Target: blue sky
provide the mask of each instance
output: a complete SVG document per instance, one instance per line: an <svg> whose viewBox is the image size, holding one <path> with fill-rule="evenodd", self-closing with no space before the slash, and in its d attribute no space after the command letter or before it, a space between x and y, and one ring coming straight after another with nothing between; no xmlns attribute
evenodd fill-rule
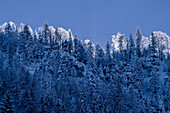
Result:
<svg viewBox="0 0 170 113"><path fill-rule="evenodd" d="M66 29L71 28L73 34L77 34L79 39L83 40L88 39L92 40L95 44L98 43L104 47L108 40L111 41L111 35L115 34L119 32L123 33L129 36L130 32L132 32L134 36L136 29L136 27L139 26L144 36L149 36L152 31L156 30L160 30L170 35L170 0L0 0L0 24L7 22L12 21L18 24L21 23L27 23L34 29L38 27L43 25L46 19L48 21L49 25L53 25L55 27L62 27Z"/></svg>

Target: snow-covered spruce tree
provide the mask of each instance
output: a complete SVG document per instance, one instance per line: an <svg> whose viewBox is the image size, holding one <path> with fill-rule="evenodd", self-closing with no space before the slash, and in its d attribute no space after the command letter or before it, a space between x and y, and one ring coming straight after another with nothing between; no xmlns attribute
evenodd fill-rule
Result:
<svg viewBox="0 0 170 113"><path fill-rule="evenodd" d="M0 74L1 78L0 76L0 81L1 83L4 78L3 73L3 69L2 71L4 60L3 54L0 50Z"/></svg>
<svg viewBox="0 0 170 113"><path fill-rule="evenodd" d="M156 39L156 43L158 52L158 55L161 61L164 60L165 60L165 55L167 55L163 53L165 53L165 51L169 50L168 47L169 43L167 42L170 40L169 36L165 33L160 31L154 31L153 33Z"/></svg>
<svg viewBox="0 0 170 113"><path fill-rule="evenodd" d="M134 73L133 77L134 85L137 90L140 90L141 93L143 85L142 83L144 78L144 77L142 65L140 58L138 57L136 53L137 53L135 49L134 54L132 57L131 64L132 67L131 67L133 75Z"/></svg>
<svg viewBox="0 0 170 113"><path fill-rule="evenodd" d="M103 104L104 104L103 107L103 112L109 112L107 113L114 111L114 103L110 100L114 100L114 91L113 87L114 87L113 83L110 82L109 85L109 89L110 87L109 91L107 91L105 100L102 101L104 101Z"/></svg>
<svg viewBox="0 0 170 113"><path fill-rule="evenodd" d="M94 52L95 50L94 45L90 40L85 47L86 48L87 48L86 52L87 50L87 65L88 69L94 73L96 73L96 67L97 67L95 63L94 56Z"/></svg>
<svg viewBox="0 0 170 113"><path fill-rule="evenodd" d="M131 69L130 63L129 65L128 63L126 67L124 67L123 72L124 70L123 75L123 84L125 88L125 89L127 93L130 83L133 82L134 82L132 77L133 77L132 69L134 68ZM133 84L134 84L135 83L133 83Z"/></svg>
<svg viewBox="0 0 170 113"><path fill-rule="evenodd" d="M98 43L97 42L95 49L95 60L98 67L99 65L97 60L98 58L97 59L98 56L100 47Z"/></svg>
<svg viewBox="0 0 170 113"><path fill-rule="evenodd" d="M99 49L101 48L99 44L97 43L95 47L95 60L96 58L96 57L99 53Z"/></svg>
<svg viewBox="0 0 170 113"><path fill-rule="evenodd" d="M137 55L135 50L134 52L134 56L132 57L132 61L131 63L133 76L132 78L133 82L133 86L134 86L136 93L135 91L136 95L135 93L136 99L136 108L139 110L143 110L143 102L144 104L143 99L143 97L144 93L143 93L144 91L143 86L144 74L141 61L139 57Z"/></svg>
<svg viewBox="0 0 170 113"><path fill-rule="evenodd" d="M79 40L77 47L77 60L86 64L87 64L87 55L86 51L83 46L82 42Z"/></svg>
<svg viewBox="0 0 170 113"><path fill-rule="evenodd" d="M160 112L164 112L165 108L164 107L163 95L163 91L161 86L159 86L158 89L158 108L160 108L156 111Z"/></svg>
<svg viewBox="0 0 170 113"><path fill-rule="evenodd" d="M53 37L52 32L50 28L49 29L49 41L50 49L53 49L54 43L53 44L53 39L54 35Z"/></svg>
<svg viewBox="0 0 170 113"><path fill-rule="evenodd" d="M159 60L157 54L156 46L155 42L155 38L152 32L151 37L151 49L150 47L151 51L150 49L151 52L149 56L148 57L148 61L150 68L149 77L150 75L149 87L151 95L151 99L153 99L149 102L151 102L152 112L153 112L157 111L157 113L160 109L158 105L159 100L158 99L158 93L157 89L158 89L160 85L159 84L159 66L158 68L159 64Z"/></svg>
<svg viewBox="0 0 170 113"><path fill-rule="evenodd" d="M112 59L111 58L111 53L109 41L108 41L106 45L106 51L105 58L105 62L107 66L111 66L109 65Z"/></svg>
<svg viewBox="0 0 170 113"><path fill-rule="evenodd" d="M14 77L13 69L14 65L15 53L17 44L18 44L14 36L15 31L14 33L13 30L13 29L11 25L11 22L9 22L5 27L5 32L4 39L5 37L4 41L2 38L3 42L3 44L1 46L2 50L1 48L2 52L4 52L5 53L3 57L5 57L4 61L3 61L5 69L6 70L4 70L6 74L2 77L8 82L12 82ZM12 86L12 84L8 85L11 86Z"/></svg>
<svg viewBox="0 0 170 113"><path fill-rule="evenodd" d="M14 60L13 55L14 57L14 47L10 41L8 44L6 55L7 61L7 78L8 82L12 82L14 76L12 71L13 71L14 64Z"/></svg>
<svg viewBox="0 0 170 113"><path fill-rule="evenodd" d="M128 38L119 33L115 38L114 49L111 56L110 46L107 42L106 48L106 52L98 43L95 48L94 45L90 40L86 40L84 44L77 37L73 38L70 30L66 31L61 28L54 28L51 26L46 25L38 28L37 32L35 31L33 38L31 26L22 24L21 27L17 29L15 24L11 22L0 25L0 83L1 81L0 90L0 99L6 96L7 90L10 90L13 102L12 104L13 108L13 112L91 112L165 112L169 112L169 79L168 46L163 47L157 52L161 46L157 47L157 40L155 41L154 37L159 38L155 35L151 36L151 42L149 45L149 49L142 44L144 42L143 35L140 44L140 50L141 54L140 57L136 54L137 49L135 49L134 43L132 35ZM46 45L44 42L44 37L46 33ZM160 61L161 57L164 60ZM10 81L6 80L12 78Z"/></svg>
<svg viewBox="0 0 170 113"><path fill-rule="evenodd" d="M117 65L116 63L117 67L118 65L119 71L120 76L123 72L124 65L126 64L124 59L123 58L125 57L124 54L125 56L123 48L123 43L124 37L122 36L121 35L118 39L118 49L119 51L115 54L117 54L115 58L116 58Z"/></svg>
<svg viewBox="0 0 170 113"><path fill-rule="evenodd" d="M150 102L149 104L148 98L143 98L144 102L144 111L147 113L149 113L151 109Z"/></svg>
<svg viewBox="0 0 170 113"><path fill-rule="evenodd" d="M105 57L104 49L103 48L99 46L99 44L96 45L95 56L95 60L98 67L101 65L102 66L104 66L104 55Z"/></svg>
<svg viewBox="0 0 170 113"><path fill-rule="evenodd" d="M134 41L132 35L133 34L130 34L129 39L129 58L131 59L134 54L135 46Z"/></svg>
<svg viewBox="0 0 170 113"><path fill-rule="evenodd" d="M126 46L124 52L124 59L126 63L129 62L130 58L129 57L129 37L126 36L125 38L125 42Z"/></svg>
<svg viewBox="0 0 170 113"><path fill-rule="evenodd" d="M41 98L38 104L39 109L38 110L39 113L48 113L47 105L47 101L46 98L42 97Z"/></svg>
<svg viewBox="0 0 170 113"><path fill-rule="evenodd" d="M97 112L98 108L97 110L98 107L97 98L98 93L97 95L97 90L98 88L97 87L96 78L93 73L89 72L87 73L89 77L89 82L87 86L87 92L88 90L87 94L88 98L87 99L88 103L87 110L89 112Z"/></svg>
<svg viewBox="0 0 170 113"><path fill-rule="evenodd" d="M88 53L90 58L94 58L94 52L95 48L94 50L94 44L90 41L86 44L88 45L87 48L87 53Z"/></svg>
<svg viewBox="0 0 170 113"><path fill-rule="evenodd" d="M109 66L105 66L105 77L106 81L110 81L111 77L110 72L110 70Z"/></svg>
<svg viewBox="0 0 170 113"><path fill-rule="evenodd" d="M45 48L43 46L43 40L42 35L38 35L37 39L38 37L37 42L38 43L34 44L34 47L35 55L34 59L38 59L34 61L37 62L41 62L44 56ZM38 31L40 32L42 31ZM40 34L41 33L39 33L39 34Z"/></svg>
<svg viewBox="0 0 170 113"><path fill-rule="evenodd" d="M66 40L62 42L62 50L66 51L64 52L69 52L69 44L67 40Z"/></svg>
<svg viewBox="0 0 170 113"><path fill-rule="evenodd" d="M32 63L33 57L33 38L31 34L30 28L29 27L27 23L25 26L24 24L24 31L23 31L25 35L26 46L25 44L26 48L25 46L26 50L26 51L25 55L27 56L25 56L27 60L31 61Z"/></svg>
<svg viewBox="0 0 170 113"><path fill-rule="evenodd" d="M47 21L46 21L43 28L43 32L42 35L43 39L43 43L44 45L48 45L49 37L49 29Z"/></svg>
<svg viewBox="0 0 170 113"><path fill-rule="evenodd" d="M23 31L24 35L24 38L25 40L30 42L31 44L33 40L32 41L33 37L32 39L30 28L31 29L28 24L25 24L24 27Z"/></svg>
<svg viewBox="0 0 170 113"><path fill-rule="evenodd" d="M123 51L123 41L124 37L122 36L120 36L118 40L118 46L119 52Z"/></svg>
<svg viewBox="0 0 170 113"><path fill-rule="evenodd" d="M86 85L84 85L81 90L82 90L80 94L80 97L78 101L80 101L80 112L84 113L87 112L87 93L86 95L87 91L85 90L88 88L84 86Z"/></svg>
<svg viewBox="0 0 170 113"><path fill-rule="evenodd" d="M141 57L141 53L140 49L141 45L140 44L142 37L141 31L139 27L137 27L136 34L136 48L138 57Z"/></svg>
<svg viewBox="0 0 170 113"><path fill-rule="evenodd" d="M34 32L33 43L33 48L34 48L32 52L33 52L33 58L35 59L34 62L37 62L35 63L39 62L40 58L40 52L41 54L40 49L40 44L38 39L38 35L36 31Z"/></svg>
<svg viewBox="0 0 170 113"><path fill-rule="evenodd" d="M153 34L152 32L151 37L150 47L149 50L150 48L149 52L150 50L149 54L150 53L147 58L147 61L148 75L150 77L153 70L154 73L154 71L158 72L160 70L158 69L159 63L159 59L157 53L156 47L155 36L154 38Z"/></svg>
<svg viewBox="0 0 170 113"><path fill-rule="evenodd" d="M61 44L62 42L60 33L59 35L59 30L60 29L56 28L55 33L55 44L56 42L55 46L57 43L58 47L57 45L58 49L61 49Z"/></svg>
<svg viewBox="0 0 170 113"><path fill-rule="evenodd" d="M31 33L31 29L28 24L27 24L23 26L23 31L20 32L20 37L19 41L20 41L18 50L19 58L22 63L27 63L23 61L26 61L24 60L32 61L33 59L32 60L33 56L33 50L32 52L33 48L32 49L33 45L33 42Z"/></svg>
<svg viewBox="0 0 170 113"><path fill-rule="evenodd" d="M73 44L72 33L70 29L67 31L69 32L69 36L68 47L68 51L71 55L73 51Z"/></svg>
<svg viewBox="0 0 170 113"><path fill-rule="evenodd" d="M115 78L114 81L115 79L114 85L115 83L114 92L114 98L115 96L114 101L114 108L113 108L115 112L119 112L120 113L124 111L125 110L124 107L124 95L123 90L122 79L119 74L116 74Z"/></svg>
<svg viewBox="0 0 170 113"><path fill-rule="evenodd" d="M19 102L18 109L19 107L18 112L31 112L33 110L32 101L30 96L30 92L28 88L28 84L26 83L29 81L23 81L22 80L21 85L20 94L19 92L20 96Z"/></svg>
<svg viewBox="0 0 170 113"><path fill-rule="evenodd" d="M4 51L7 49L3 46L5 46L5 42L6 44L7 42L6 43L7 39L5 36L4 32L1 31L0 34L0 38L1 36L0 40L1 52L6 52ZM2 54L3 53L1 53L1 54Z"/></svg>
<svg viewBox="0 0 170 113"><path fill-rule="evenodd" d="M125 107L126 105L125 109L132 112L136 112L137 102L136 104L136 99L137 99L135 90L136 90L134 85L134 81L133 77L135 74L133 72L133 66L130 65L130 64L126 64L128 65L124 67L122 79L123 79L124 92L122 93L126 95L124 99Z"/></svg>
<svg viewBox="0 0 170 113"><path fill-rule="evenodd" d="M73 55L76 59L78 55L78 41L77 36L76 34L73 41L74 43L74 50Z"/></svg>
<svg viewBox="0 0 170 113"><path fill-rule="evenodd" d="M14 111L13 104L13 100L9 91L7 91L4 98L1 100L0 105L0 112L3 113L13 113Z"/></svg>
<svg viewBox="0 0 170 113"><path fill-rule="evenodd" d="M165 112L168 112L170 109L169 105L170 107L170 65L169 67L170 63L170 58L166 59L169 61L167 61L167 65L168 69L167 67L166 74L164 80L165 91L164 96L164 102Z"/></svg>
<svg viewBox="0 0 170 113"><path fill-rule="evenodd" d="M8 88L7 84L5 80L2 80L0 84L1 84L0 87L1 93L0 91L0 96L2 99L5 94Z"/></svg>
<svg viewBox="0 0 170 113"><path fill-rule="evenodd" d="M13 30L11 25L12 24L8 23L7 24L5 27L5 33L7 38L13 38L11 37L12 35L12 30Z"/></svg>

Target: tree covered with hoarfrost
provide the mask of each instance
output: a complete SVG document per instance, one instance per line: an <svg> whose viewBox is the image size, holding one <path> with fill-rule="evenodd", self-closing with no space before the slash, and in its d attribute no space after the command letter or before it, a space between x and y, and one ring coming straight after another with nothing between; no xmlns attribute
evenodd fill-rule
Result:
<svg viewBox="0 0 170 113"><path fill-rule="evenodd" d="M143 36L139 27L138 27L135 35L130 34L129 36L120 33L120 32L112 36L112 43L107 41L105 48L89 40L81 41L76 35L74 36L70 29L66 30L60 27L55 28L46 22L34 31L28 24L20 24L19 28L14 22L5 23L0 26L0 112L4 113L5 112L10 113L14 112L19 113L39 113L82 112L86 113L93 112L125 113L123 112L148 113L152 112L159 113L166 113L170 112L170 102L169 98L170 90L170 38L167 34L160 31L153 31L150 36Z"/></svg>

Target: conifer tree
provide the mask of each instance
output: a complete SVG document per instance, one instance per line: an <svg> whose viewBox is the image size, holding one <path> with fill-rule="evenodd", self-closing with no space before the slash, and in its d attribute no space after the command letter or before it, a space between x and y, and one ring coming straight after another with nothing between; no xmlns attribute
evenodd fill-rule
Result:
<svg viewBox="0 0 170 113"><path fill-rule="evenodd" d="M106 65L108 65L108 67L111 61L111 53L109 41L108 41L106 45L106 49L105 60Z"/></svg>
<svg viewBox="0 0 170 113"><path fill-rule="evenodd" d="M120 36L118 40L118 47L120 52L124 51L123 50L123 41L124 37L122 36Z"/></svg>
<svg viewBox="0 0 170 113"><path fill-rule="evenodd" d="M3 99L0 104L0 112L5 113L13 113L14 112L13 105L13 100L9 91L6 92L8 93L6 93L4 98Z"/></svg>
<svg viewBox="0 0 170 113"><path fill-rule="evenodd" d="M136 34L136 45L137 53L138 57L141 57L141 53L140 49L141 47L140 43L142 38L142 35L139 27L137 27Z"/></svg>
<svg viewBox="0 0 170 113"><path fill-rule="evenodd" d="M165 91L164 98L164 104L165 112L168 112L169 108L170 109L169 105L170 107L170 67L168 66L167 71L166 69L166 74L164 80ZM168 65L170 65L170 59L168 59L167 65Z"/></svg>
<svg viewBox="0 0 170 113"><path fill-rule="evenodd" d="M5 27L5 33L7 37L7 38L11 38L12 33L12 29L13 30L11 25L9 24L11 23L7 23L7 25Z"/></svg>
<svg viewBox="0 0 170 113"><path fill-rule="evenodd" d="M68 41L66 39L63 43L62 41L62 48L65 52L69 52L69 48Z"/></svg>
<svg viewBox="0 0 170 113"><path fill-rule="evenodd" d="M149 73L149 76L151 76L151 72L153 75L153 71L155 73L156 72L157 73L158 72L159 60L157 54L156 46L155 37L153 36L153 32L151 35L151 39L150 50L149 49L150 53L149 56L147 58L147 63L148 61L147 65Z"/></svg>
<svg viewBox="0 0 170 113"><path fill-rule="evenodd" d="M73 41L74 43L74 57L77 58L78 54L78 41L77 36L76 34Z"/></svg>
<svg viewBox="0 0 170 113"><path fill-rule="evenodd" d="M77 50L78 54L77 52L77 60L86 64L87 64L87 54L83 46L81 41L80 40L78 44L77 48L78 46Z"/></svg>
<svg viewBox="0 0 170 113"><path fill-rule="evenodd" d="M104 55L105 57L104 49L97 44L96 46L95 57L96 62L97 66L102 65L100 66L104 65Z"/></svg>
<svg viewBox="0 0 170 113"><path fill-rule="evenodd" d="M49 29L47 21L46 21L44 25L43 32L43 44L46 45L48 44L49 38Z"/></svg>
<svg viewBox="0 0 170 113"><path fill-rule="evenodd" d="M59 33L59 28L56 28L55 33L55 43L58 44L58 49L62 48L61 47L62 40L61 39L61 35Z"/></svg>
<svg viewBox="0 0 170 113"><path fill-rule="evenodd" d="M69 38L68 45L69 53L72 54L73 50L73 42L71 30L70 29L68 30L69 34Z"/></svg>
<svg viewBox="0 0 170 113"><path fill-rule="evenodd" d="M134 42L132 35L133 34L130 34L129 39L129 58L131 59L134 54L134 51L135 47Z"/></svg>

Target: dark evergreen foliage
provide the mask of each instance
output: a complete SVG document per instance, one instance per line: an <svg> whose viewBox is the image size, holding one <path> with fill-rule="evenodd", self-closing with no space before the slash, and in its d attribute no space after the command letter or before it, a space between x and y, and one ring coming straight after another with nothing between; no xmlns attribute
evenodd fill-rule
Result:
<svg viewBox="0 0 170 113"><path fill-rule="evenodd" d="M44 26L40 28L33 33L31 28L27 23L19 28L15 27L14 28L10 22L5 24L3 28L0 25L0 105L0 112L5 113L10 113L14 112L19 113L67 113L69 112L78 113L82 112L87 113L91 112L96 113L104 112L113 113L126 113L124 112L133 113L166 113L170 112L170 54L158 45L157 38L152 32L149 47L147 48L142 48L143 52L141 54L141 43L142 35L138 26L136 36L136 45L131 33L129 37L119 36L117 42L118 50L112 49L111 43L107 42L105 51L98 43L96 46L89 40L83 42L77 38L77 35L73 36L71 30L67 31L61 28L54 28L45 22Z"/></svg>

